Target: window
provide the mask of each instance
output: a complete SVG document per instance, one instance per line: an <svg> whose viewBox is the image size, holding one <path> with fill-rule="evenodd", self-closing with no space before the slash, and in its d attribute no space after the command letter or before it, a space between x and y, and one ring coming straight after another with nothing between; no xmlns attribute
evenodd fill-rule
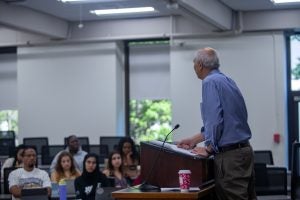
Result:
<svg viewBox="0 0 300 200"><path fill-rule="evenodd" d="M138 144L141 141L159 140L163 140L166 136L171 130L171 102L168 100L130 100L130 134L135 140ZM168 142L172 139L168 138Z"/></svg>
<svg viewBox="0 0 300 200"><path fill-rule="evenodd" d="M300 49L300 35L291 35L290 38L290 55L291 79L291 90L294 91L299 91L300 89L300 53L299 55Z"/></svg>
<svg viewBox="0 0 300 200"><path fill-rule="evenodd" d="M156 139L163 140L167 134L171 131L171 112L170 89L170 49L168 40L156 40L154 41L137 41L128 43L129 75L129 96L128 100L129 108L128 115L129 119L127 123L129 123L129 134L138 143L141 141L147 141ZM169 141L172 140L170 136Z"/></svg>
<svg viewBox="0 0 300 200"><path fill-rule="evenodd" d="M0 131L4 131L13 130L16 134L18 131L18 111L14 110L3 110L1 111L0 112Z"/></svg>

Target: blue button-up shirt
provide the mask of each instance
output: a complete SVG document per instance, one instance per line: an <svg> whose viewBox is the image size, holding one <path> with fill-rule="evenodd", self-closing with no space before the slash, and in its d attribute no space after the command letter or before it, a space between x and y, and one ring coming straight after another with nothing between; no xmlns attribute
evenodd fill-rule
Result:
<svg viewBox="0 0 300 200"><path fill-rule="evenodd" d="M251 138L251 132L249 126L247 122L247 111L245 103L242 94L233 80L226 76L218 70L213 70L205 77L202 83L202 101L201 108L204 127L205 145L212 145L215 152L218 152L218 147L223 147L228 145L246 141Z"/></svg>

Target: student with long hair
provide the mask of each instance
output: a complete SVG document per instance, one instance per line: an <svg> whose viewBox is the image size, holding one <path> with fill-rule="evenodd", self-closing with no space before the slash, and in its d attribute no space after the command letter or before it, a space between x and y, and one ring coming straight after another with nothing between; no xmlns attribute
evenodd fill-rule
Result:
<svg viewBox="0 0 300 200"><path fill-rule="evenodd" d="M122 166L123 168L122 160L120 152L116 151L114 151L110 153L108 161L108 165L106 169L103 172L106 176L110 178L114 178L115 187L120 188L126 188L128 185L125 177L124 176Z"/></svg>
<svg viewBox="0 0 300 200"><path fill-rule="evenodd" d="M106 187L110 186L107 177L100 171L99 166L99 160L98 155L97 155L93 153L90 153L85 156L83 163L83 171L81 176L80 176L75 179L75 183L76 199L90 200L94 200L95 199L95 195L96 189L98 184L101 183L101 187Z"/></svg>
<svg viewBox="0 0 300 200"><path fill-rule="evenodd" d="M140 158L139 160L139 155L136 149L134 141L129 137L125 137L121 139L118 145L118 149L121 155L121 156L123 163L123 170L124 174L128 181L130 185L134 185L133 184L138 177L139 177L140 173L137 167L139 164Z"/></svg>
<svg viewBox="0 0 300 200"><path fill-rule="evenodd" d="M22 167L23 165L23 156L22 156L25 146L26 145L21 144L15 149L14 153L14 157L7 158L3 164L3 165L1 169L1 177L4 177L4 168L17 167L15 168Z"/></svg>
<svg viewBox="0 0 300 200"><path fill-rule="evenodd" d="M60 180L65 179L74 179L81 175L81 174L78 169L76 169L74 162L74 160L72 156L69 152L65 151L61 153L60 154L57 161L54 172L51 173L51 181L57 183L59 183Z"/></svg>

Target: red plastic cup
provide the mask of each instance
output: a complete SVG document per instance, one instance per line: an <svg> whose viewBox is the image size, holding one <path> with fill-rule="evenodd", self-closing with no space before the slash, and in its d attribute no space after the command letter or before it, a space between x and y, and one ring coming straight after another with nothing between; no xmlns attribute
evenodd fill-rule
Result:
<svg viewBox="0 0 300 200"><path fill-rule="evenodd" d="M189 170L179 170L178 175L179 173L179 180L180 188L181 192L188 192L190 188L191 178L191 171Z"/></svg>

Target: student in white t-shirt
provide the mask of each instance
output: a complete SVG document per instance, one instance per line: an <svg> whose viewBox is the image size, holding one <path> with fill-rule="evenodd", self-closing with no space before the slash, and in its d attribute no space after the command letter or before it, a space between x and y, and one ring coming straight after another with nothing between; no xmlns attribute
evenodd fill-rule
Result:
<svg viewBox="0 0 300 200"><path fill-rule="evenodd" d="M35 149L32 147L25 147L23 153L23 168L20 168L15 170L11 172L8 179L9 183L9 190L12 195L12 200L16 200L20 199L22 189L35 188L47 188L48 190L48 194L50 197L51 191L51 182L48 173L35 167L36 163L36 158L37 158Z"/></svg>

